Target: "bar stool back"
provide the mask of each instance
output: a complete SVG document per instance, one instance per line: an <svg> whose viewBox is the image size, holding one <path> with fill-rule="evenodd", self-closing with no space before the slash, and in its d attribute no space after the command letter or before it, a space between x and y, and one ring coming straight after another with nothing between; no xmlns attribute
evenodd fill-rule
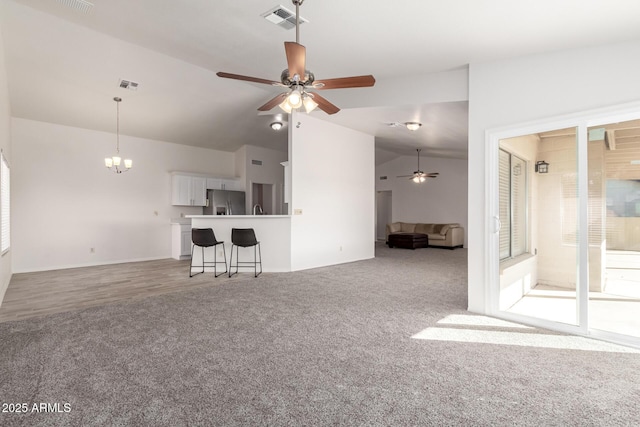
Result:
<svg viewBox="0 0 640 427"><path fill-rule="evenodd" d="M217 241L214 232L212 228L206 228L202 229L194 228L192 231L192 243L191 260L189 277L192 277L198 274L204 273L205 269L205 266L214 266L214 278L228 272L228 267L227 267L225 246L223 241ZM202 251L202 266L193 266L193 254L195 246L201 247ZM214 262L209 261L205 262L204 251L207 247L214 247ZM216 246L218 245L222 245L224 256L224 261L217 261L217 253ZM217 275L217 263L225 263L225 271ZM202 267L202 271L193 274L192 269L195 267Z"/></svg>
<svg viewBox="0 0 640 427"><path fill-rule="evenodd" d="M256 237L254 229L250 228L238 229L240 228L232 228L232 232L231 236L232 246L229 266L229 277L238 273L238 267L240 266L247 267L253 265L254 269L254 277L258 277L258 275L262 273L262 268L260 244ZM250 247L254 247L254 262L239 262L239 247L245 248ZM234 246L236 249L236 272L232 274L233 262L233 252ZM260 266L260 271L258 272L257 267L258 263Z"/></svg>

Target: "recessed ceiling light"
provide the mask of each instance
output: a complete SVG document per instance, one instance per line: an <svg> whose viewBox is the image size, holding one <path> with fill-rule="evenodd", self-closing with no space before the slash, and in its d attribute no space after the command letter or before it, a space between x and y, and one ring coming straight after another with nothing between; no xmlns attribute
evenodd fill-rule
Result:
<svg viewBox="0 0 640 427"><path fill-rule="evenodd" d="M406 122L405 125L407 128L407 129L411 131L415 131L419 129L422 125L421 123L417 122Z"/></svg>

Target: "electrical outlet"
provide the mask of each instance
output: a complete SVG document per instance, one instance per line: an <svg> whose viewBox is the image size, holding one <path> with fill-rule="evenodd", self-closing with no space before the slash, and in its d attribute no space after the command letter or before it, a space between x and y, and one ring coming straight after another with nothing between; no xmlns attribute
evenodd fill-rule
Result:
<svg viewBox="0 0 640 427"><path fill-rule="evenodd" d="M294 209L294 215L302 215L303 212L302 209Z"/></svg>
<svg viewBox="0 0 640 427"><path fill-rule="evenodd" d="M339 248L340 253L341 251L342 253L343 248L341 245Z"/></svg>

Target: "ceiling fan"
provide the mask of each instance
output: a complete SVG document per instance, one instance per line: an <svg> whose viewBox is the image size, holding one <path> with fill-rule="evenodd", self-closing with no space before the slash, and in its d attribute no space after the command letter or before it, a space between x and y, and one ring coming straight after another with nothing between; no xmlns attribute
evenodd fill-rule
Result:
<svg viewBox="0 0 640 427"><path fill-rule="evenodd" d="M365 87L371 87L376 83L373 75L368 75L328 79L316 81L313 73L306 69L306 48L299 43L299 7L305 0L291 0L296 7L296 42L284 42L288 68L282 71L280 78L280 82L271 80L223 72L218 72L216 76L232 79L272 85L289 89L276 96L260 107L258 111L268 111L278 105L287 113L303 106L308 114L317 107L329 114L336 114L340 109L319 94L309 91L309 89L320 90Z"/></svg>
<svg viewBox="0 0 640 427"><path fill-rule="evenodd" d="M399 178L403 178L407 177L417 183L423 182L428 178L436 178L440 173L426 173L420 170L420 153L421 149L417 149L418 157L418 166L417 170L413 172L414 173L410 175L396 176Z"/></svg>

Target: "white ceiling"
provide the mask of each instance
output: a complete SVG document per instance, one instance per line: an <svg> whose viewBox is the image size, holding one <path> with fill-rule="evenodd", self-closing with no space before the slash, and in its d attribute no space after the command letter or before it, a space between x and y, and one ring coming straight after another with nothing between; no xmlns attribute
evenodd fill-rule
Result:
<svg viewBox="0 0 640 427"><path fill-rule="evenodd" d="M95 5L87 15L53 0L0 0L0 23L3 37L12 114L17 117L111 132L115 130L115 96L121 96L121 134L232 151L247 143L285 151L286 147L286 128L276 133L268 127L274 115L257 114L257 108L278 93L277 87L218 78L214 72L223 71L276 80L286 65L283 42L295 40L295 30L284 30L259 16L278 4L295 11L291 0L186 0L92 0ZM413 76L450 70L464 70L468 64L552 51L640 39L640 3L636 0L450 0L400 0L395 2L372 0L305 0L299 14L310 21L300 26L301 41L307 48L307 67L320 79L373 73L378 82L407 79L397 90L410 91L423 82ZM467 149L467 101L431 104L390 105L365 95L374 88L330 90L321 94L344 109L331 117L319 111L312 114L376 136L377 164L399 154L411 155L418 146L428 155L465 158ZM386 124L419 120L425 125L415 133ZM137 92L117 88L120 77L141 83Z"/></svg>

